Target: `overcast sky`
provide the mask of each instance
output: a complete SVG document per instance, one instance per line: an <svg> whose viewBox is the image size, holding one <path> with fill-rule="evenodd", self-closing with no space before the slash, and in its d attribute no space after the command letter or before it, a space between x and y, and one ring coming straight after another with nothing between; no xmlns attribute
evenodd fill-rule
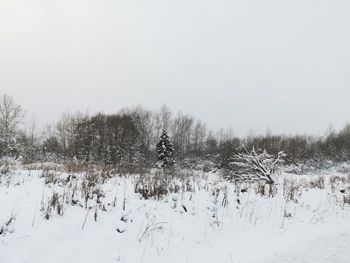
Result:
<svg viewBox="0 0 350 263"><path fill-rule="evenodd" d="M323 134L330 123L336 128L340 128L350 121L350 0L140 0L0 0L0 94L9 93L30 115L34 112L40 124L57 119L62 111L86 110L112 112L124 107L140 104L151 109L157 109L165 102L175 111L181 110L201 119L214 129L231 126L237 135L245 135L252 129L261 134L269 129L276 133L294 133Z"/></svg>

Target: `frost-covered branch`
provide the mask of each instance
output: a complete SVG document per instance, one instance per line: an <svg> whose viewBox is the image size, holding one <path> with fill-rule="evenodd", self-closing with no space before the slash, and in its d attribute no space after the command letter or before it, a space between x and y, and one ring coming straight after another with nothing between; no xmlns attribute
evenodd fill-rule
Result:
<svg viewBox="0 0 350 263"><path fill-rule="evenodd" d="M287 155L282 151L278 153L277 157L267 153L265 149L261 153L257 153L254 148L250 152L247 150L243 153L234 154L232 163L231 161L231 166L235 175L241 178L249 178L254 179L263 180L270 184L274 183L272 177L277 171L280 164L283 163L283 158Z"/></svg>

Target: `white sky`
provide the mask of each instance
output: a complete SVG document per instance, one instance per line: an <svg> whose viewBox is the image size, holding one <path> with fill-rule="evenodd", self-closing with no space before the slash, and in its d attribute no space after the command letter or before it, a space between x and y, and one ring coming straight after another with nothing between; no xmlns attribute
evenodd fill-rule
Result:
<svg viewBox="0 0 350 263"><path fill-rule="evenodd" d="M140 104L151 109L156 109L166 102L174 111L181 110L200 118L214 129L232 126L237 135L244 135L252 129L259 133L269 129L276 133L296 133L323 134L330 123L337 129L350 122L350 0L342 0L160 0L0 0L0 94L8 93L30 113L34 111L39 123L49 122L55 119L64 111L86 110L112 112L124 107Z"/></svg>

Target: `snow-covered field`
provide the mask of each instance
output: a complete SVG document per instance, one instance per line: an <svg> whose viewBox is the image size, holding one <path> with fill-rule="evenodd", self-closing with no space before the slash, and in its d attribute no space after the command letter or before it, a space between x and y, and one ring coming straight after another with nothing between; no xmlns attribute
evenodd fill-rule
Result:
<svg viewBox="0 0 350 263"><path fill-rule="evenodd" d="M157 181L155 175L132 175L122 176L104 171L92 170L88 172L74 173L65 172L58 166L33 170L19 168L8 175L0 177L0 263L53 263L70 262L74 263L149 262L155 263L178 262L220 262L235 263L254 262L258 263L297 262L350 262L350 206L346 201L346 197L350 196L350 177L348 173L341 173L334 169L315 175L294 175L283 173L278 177L277 188L269 192L255 184L245 184L238 186L224 180L216 173L184 172L165 181ZM150 193L143 189L166 184L167 194L159 191L159 197L144 198ZM135 193L135 189L144 194Z"/></svg>

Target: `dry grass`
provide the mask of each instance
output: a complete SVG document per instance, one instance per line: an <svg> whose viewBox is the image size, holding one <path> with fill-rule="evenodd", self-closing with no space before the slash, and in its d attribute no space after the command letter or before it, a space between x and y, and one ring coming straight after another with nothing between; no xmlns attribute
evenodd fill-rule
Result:
<svg viewBox="0 0 350 263"><path fill-rule="evenodd" d="M318 176L316 179L309 181L309 187L312 189L325 189L325 180L324 176Z"/></svg>

